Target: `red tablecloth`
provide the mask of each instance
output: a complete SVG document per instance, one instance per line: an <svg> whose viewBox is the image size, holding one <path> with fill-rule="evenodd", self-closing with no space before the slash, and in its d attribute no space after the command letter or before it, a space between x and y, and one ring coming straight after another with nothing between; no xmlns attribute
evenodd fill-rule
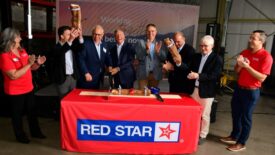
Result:
<svg viewBox="0 0 275 155"><path fill-rule="evenodd" d="M105 153L149 154L175 154L192 153L196 151L198 141L200 124L202 107L190 97L181 94L181 99L164 99L164 102L160 102L153 98L146 99L146 98L105 97L99 96L80 96L81 89L75 89L61 101L61 143L62 149L78 152Z"/></svg>

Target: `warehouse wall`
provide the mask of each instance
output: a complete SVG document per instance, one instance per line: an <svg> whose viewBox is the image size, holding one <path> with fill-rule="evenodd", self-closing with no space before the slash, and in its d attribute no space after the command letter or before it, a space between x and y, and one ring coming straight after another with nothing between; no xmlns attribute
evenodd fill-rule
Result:
<svg viewBox="0 0 275 155"><path fill-rule="evenodd" d="M226 54L225 55L225 63L228 63L230 69L232 69L235 63L235 59L228 61L226 60L232 57L240 52L247 46L247 42L250 34L253 30L260 29L266 31L269 36L267 41L266 50L271 51L273 39L273 34L271 34L275 32L275 10L274 12L275 0L233 0L231 11L229 18L227 34L225 50ZM206 31L206 24L209 22L214 22L213 18L216 18L216 13L218 0L201 0L200 7L200 20L198 32L198 38L204 35ZM249 4L249 1L264 14L274 21L273 22L269 20L258 11Z"/></svg>

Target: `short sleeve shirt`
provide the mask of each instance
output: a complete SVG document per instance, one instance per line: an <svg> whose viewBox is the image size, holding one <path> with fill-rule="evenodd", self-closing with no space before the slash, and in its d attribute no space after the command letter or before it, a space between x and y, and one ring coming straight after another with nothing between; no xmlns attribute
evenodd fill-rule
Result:
<svg viewBox="0 0 275 155"><path fill-rule="evenodd" d="M0 59L1 65L0 67L3 73L4 79L4 92L9 95L18 95L27 93L31 91L32 91L33 88L31 71L30 69L23 75L17 79L14 80L9 78L6 74L5 72L12 70L18 70L28 64L28 59L29 57L26 51L24 49L19 51L19 57L14 54L11 52L7 52L0 54Z"/></svg>
<svg viewBox="0 0 275 155"><path fill-rule="evenodd" d="M250 66L257 71L263 74L269 75L270 73L273 61L272 56L263 48L258 51L259 52L253 53L249 50L248 49L241 52L241 55L246 58L250 61ZM261 82L252 76L247 70L243 68L240 71L238 82L238 83L240 86L249 87L257 87L257 88L261 87Z"/></svg>

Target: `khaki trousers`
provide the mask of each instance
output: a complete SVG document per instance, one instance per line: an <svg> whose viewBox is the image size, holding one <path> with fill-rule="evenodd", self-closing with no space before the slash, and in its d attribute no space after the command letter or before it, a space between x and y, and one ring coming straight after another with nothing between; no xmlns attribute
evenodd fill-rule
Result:
<svg viewBox="0 0 275 155"><path fill-rule="evenodd" d="M207 134L209 133L210 121L210 116L212 103L214 99L215 98L200 98L198 90L199 90L199 88L195 88L193 93L191 95L192 98L201 104L203 108L202 115L201 126L200 133L200 137L202 138L206 138Z"/></svg>

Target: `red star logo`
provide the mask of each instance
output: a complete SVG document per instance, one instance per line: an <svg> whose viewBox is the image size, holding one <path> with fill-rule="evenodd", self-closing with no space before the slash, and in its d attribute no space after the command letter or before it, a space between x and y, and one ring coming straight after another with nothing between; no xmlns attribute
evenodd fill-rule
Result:
<svg viewBox="0 0 275 155"><path fill-rule="evenodd" d="M172 130L170 127L170 123L166 128L160 127L161 131L162 129L162 135L161 133L160 137L166 136L169 140L170 138L170 134L174 132L176 132L176 130Z"/></svg>

